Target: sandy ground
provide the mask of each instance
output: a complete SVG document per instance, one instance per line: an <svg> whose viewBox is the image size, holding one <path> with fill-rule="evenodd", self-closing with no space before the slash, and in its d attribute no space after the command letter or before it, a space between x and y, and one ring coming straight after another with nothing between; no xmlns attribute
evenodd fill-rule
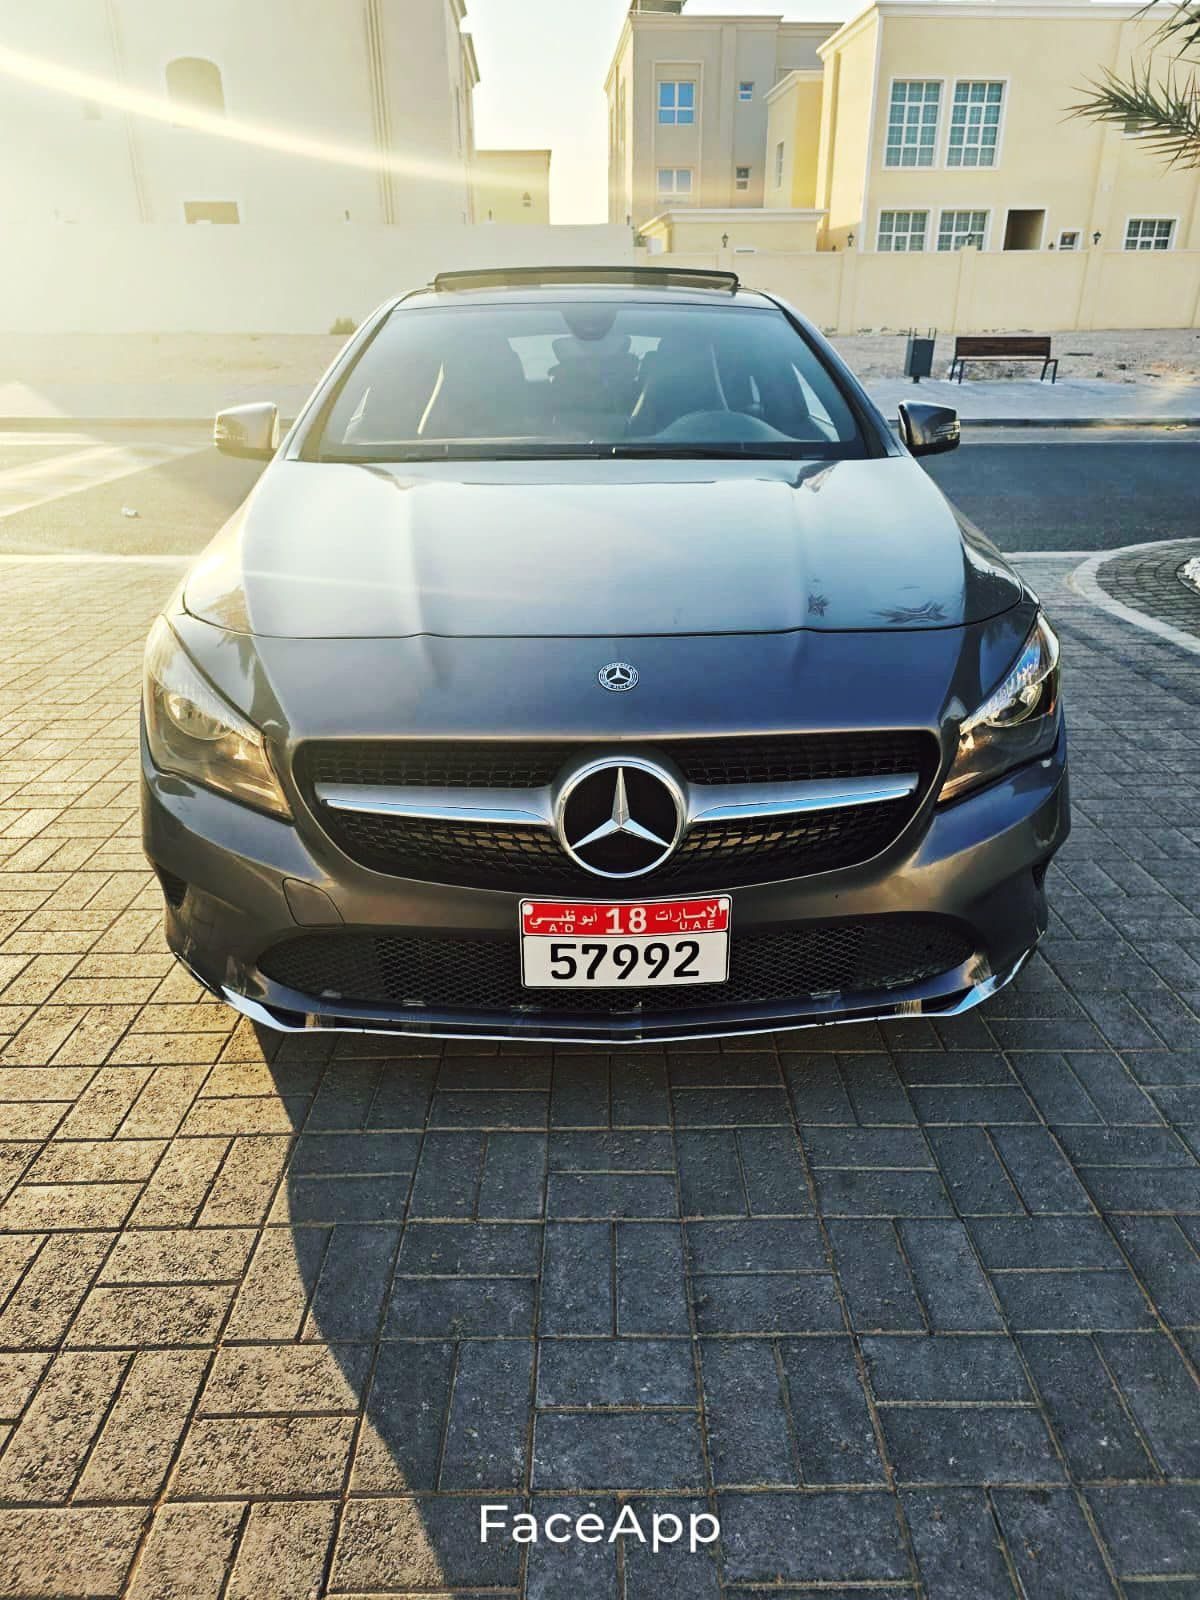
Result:
<svg viewBox="0 0 1200 1600"><path fill-rule="evenodd" d="M345 342L341 337L325 335L79 335L47 336L0 334L0 383L12 380L37 388L63 384L97 383L109 378L124 384L195 381L226 376L239 381L305 385L314 383ZM1062 377L1128 381L1200 377L1200 330L1059 332L1053 338ZM904 337L893 334L864 334L836 338L834 342L860 377L867 381L903 375ZM944 376L952 351L952 334L938 336L934 376ZM980 376L997 377L996 368L976 369ZM1011 371L1027 377L1031 369L1024 363Z"/></svg>
<svg viewBox="0 0 1200 1600"><path fill-rule="evenodd" d="M1200 330L1071 331L1052 334L1052 350L1060 359L1059 375L1063 378L1102 379L1132 383L1145 381L1200 378ZM861 379L868 381L902 375L905 349L905 337L891 334L863 334L835 337L833 342ZM972 377L989 378L1005 375L1036 377L1039 369L1025 362L1004 369L993 365L968 370L968 383ZM939 334L935 351L934 377L945 377L953 352L953 334Z"/></svg>

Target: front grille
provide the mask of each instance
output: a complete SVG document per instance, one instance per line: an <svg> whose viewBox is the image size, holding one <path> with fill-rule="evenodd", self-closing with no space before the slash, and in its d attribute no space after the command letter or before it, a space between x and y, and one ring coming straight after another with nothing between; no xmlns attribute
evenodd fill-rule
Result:
<svg viewBox="0 0 1200 1600"><path fill-rule="evenodd" d="M437 787L528 788L549 785L566 765L601 747L596 743L378 740L374 741L309 741L298 748L295 765L298 781L310 794L317 783ZM916 771L930 775L939 755L934 738L921 731L870 730L851 733L655 739L652 748L671 759L690 783L729 784L888 775Z"/></svg>
<svg viewBox="0 0 1200 1600"><path fill-rule="evenodd" d="M383 874L482 888L511 889L530 894L594 891L603 881L570 862L548 830L383 816L325 808L314 796L316 783L506 788L542 786L552 781L567 763L585 753L580 745L376 742L310 743L297 752L296 774L327 834L353 860ZM920 773L921 782L915 795L894 801L768 820L726 822L693 827L672 859L658 870L636 880L639 890L718 888L828 871L865 862L889 846L913 817L938 761L937 742L925 732L881 732L657 741L652 750L671 758L693 784L728 784Z"/></svg>
<svg viewBox="0 0 1200 1600"><path fill-rule="evenodd" d="M525 893L585 891L595 895L606 882L572 863L549 831L533 828L394 818L322 809L322 822L335 842L358 863L390 875L484 888L514 889ZM664 886L707 890L831 870L870 859L894 840L915 810L915 798L772 820L739 821L693 827L676 853L663 867L640 878L621 882L624 894Z"/></svg>
<svg viewBox="0 0 1200 1600"><path fill-rule="evenodd" d="M522 987L517 937L505 940L432 938L360 932L302 935L275 946L259 961L262 974L287 988L323 1001L459 1012L618 1016L644 1009L646 1014L813 999L838 994L863 994L901 989L960 967L972 954L971 943L958 923L936 916L881 915L874 918L805 925L783 930L732 936L730 980L723 984L611 990L572 989L559 995Z"/></svg>

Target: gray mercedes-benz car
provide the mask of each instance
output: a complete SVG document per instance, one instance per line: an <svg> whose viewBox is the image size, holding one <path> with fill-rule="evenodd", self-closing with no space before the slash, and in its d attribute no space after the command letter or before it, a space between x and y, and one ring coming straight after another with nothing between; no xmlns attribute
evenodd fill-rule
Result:
<svg viewBox="0 0 1200 1600"><path fill-rule="evenodd" d="M274 406L241 407L217 418L219 448L272 463L155 624L147 647L142 742L144 842L165 892L169 944L202 983L248 1016L271 1026L611 1042L750 1032L847 1019L955 1015L987 997L1019 971L1047 924L1043 877L1070 824L1057 640L1034 595L912 459L959 443L954 412L902 406L898 438L820 333L785 304L724 274L634 268L454 273L379 309L352 339L281 443Z"/></svg>

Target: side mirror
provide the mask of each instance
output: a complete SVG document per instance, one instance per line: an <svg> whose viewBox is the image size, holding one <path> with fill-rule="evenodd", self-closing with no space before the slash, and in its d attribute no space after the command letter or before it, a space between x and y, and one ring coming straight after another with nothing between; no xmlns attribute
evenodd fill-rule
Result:
<svg viewBox="0 0 1200 1600"><path fill-rule="evenodd" d="M917 457L945 453L956 449L961 441L961 430L957 412L951 408L921 403L899 403L900 433L910 452Z"/></svg>
<svg viewBox="0 0 1200 1600"><path fill-rule="evenodd" d="M215 420L213 439L215 446L221 453L239 458L265 461L271 459L278 447L280 438L280 424L277 406L272 403L254 403L233 408L218 413Z"/></svg>

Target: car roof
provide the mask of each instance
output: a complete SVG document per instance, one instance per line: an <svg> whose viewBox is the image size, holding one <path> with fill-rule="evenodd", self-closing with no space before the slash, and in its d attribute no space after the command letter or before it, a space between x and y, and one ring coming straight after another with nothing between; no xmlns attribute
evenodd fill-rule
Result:
<svg viewBox="0 0 1200 1600"><path fill-rule="evenodd" d="M430 304L445 305L576 302L583 296L592 301L652 303L661 302L724 307L732 304L777 309L776 302L769 296L741 285L735 274L714 270L634 267L489 269L440 274L427 286L398 297L394 305Z"/></svg>

